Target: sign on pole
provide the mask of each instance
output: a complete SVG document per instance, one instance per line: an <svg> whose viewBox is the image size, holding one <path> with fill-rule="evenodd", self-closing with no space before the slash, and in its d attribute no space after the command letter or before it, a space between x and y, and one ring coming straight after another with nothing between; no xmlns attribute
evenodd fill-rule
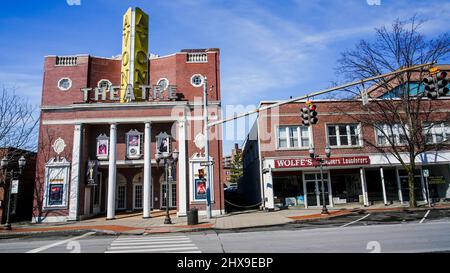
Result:
<svg viewBox="0 0 450 273"><path fill-rule="evenodd" d="M423 172L423 176L425 177L429 177L429 170L428 169L424 169Z"/></svg>
<svg viewBox="0 0 450 273"><path fill-rule="evenodd" d="M367 90L365 88L361 93L362 103L363 105L367 105L369 101L368 94Z"/></svg>
<svg viewBox="0 0 450 273"><path fill-rule="evenodd" d="M12 180L11 189L11 194L16 194L18 193L19 185L19 180Z"/></svg>
<svg viewBox="0 0 450 273"><path fill-rule="evenodd" d="M214 165L214 162L212 161L208 161L206 162L200 162L200 166L210 166Z"/></svg>

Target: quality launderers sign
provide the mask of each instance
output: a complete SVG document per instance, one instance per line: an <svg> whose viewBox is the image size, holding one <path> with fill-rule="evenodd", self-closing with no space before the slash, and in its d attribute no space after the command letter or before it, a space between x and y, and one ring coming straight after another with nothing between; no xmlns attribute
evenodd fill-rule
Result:
<svg viewBox="0 0 450 273"><path fill-rule="evenodd" d="M370 158L367 156L353 156L351 157L345 157L325 158L323 165L326 166L341 166L362 165L370 165ZM293 168L310 167L314 167L318 165L317 161L310 158L300 158L296 159L283 159L275 160L275 168Z"/></svg>

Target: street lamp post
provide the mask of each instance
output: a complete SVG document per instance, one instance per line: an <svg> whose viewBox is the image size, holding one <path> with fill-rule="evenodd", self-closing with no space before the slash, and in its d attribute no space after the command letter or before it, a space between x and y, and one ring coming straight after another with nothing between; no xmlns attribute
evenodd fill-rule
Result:
<svg viewBox="0 0 450 273"><path fill-rule="evenodd" d="M317 155L315 155L315 151L313 147L311 146L309 150L310 157L314 160L319 163L320 169L321 180L322 204L322 210L321 214L329 214L326 204L325 196L325 192L323 174L323 164L325 161L324 159ZM327 143L327 145L325 149L325 153L327 158L330 158L331 154L331 149Z"/></svg>
<svg viewBox="0 0 450 273"><path fill-rule="evenodd" d="M209 123L208 114L208 108L207 77L203 77L203 102L204 106L203 113L204 131L205 145L206 169L206 197L207 201L206 208L206 215L208 219L212 219L211 197L211 193L210 191L211 187L210 168L211 164L210 160L209 141L209 134L208 121Z"/></svg>
<svg viewBox="0 0 450 273"><path fill-rule="evenodd" d="M166 206L166 216L163 224L172 224L169 211L169 179L172 180L172 171L168 176L168 169L176 165L178 158L178 151L176 150L170 153L170 144L171 136L166 133L161 133L156 136L157 142L157 152L155 155L155 159L158 167L162 160L163 161L164 167L164 174L166 189L164 195Z"/></svg>
<svg viewBox="0 0 450 273"><path fill-rule="evenodd" d="M22 170L23 170L26 164L26 160L24 156L22 155L18 161L19 171L20 172L14 171L13 167L12 169L8 171L8 165L10 165L10 162L6 156L1 159L0 164L0 168L3 172L3 180L1 183L4 187L8 189L8 198L7 207L6 222L4 226L4 229L9 230L11 230L10 217L11 198L12 182L16 174L22 174ZM9 184L7 187L7 181L9 175Z"/></svg>

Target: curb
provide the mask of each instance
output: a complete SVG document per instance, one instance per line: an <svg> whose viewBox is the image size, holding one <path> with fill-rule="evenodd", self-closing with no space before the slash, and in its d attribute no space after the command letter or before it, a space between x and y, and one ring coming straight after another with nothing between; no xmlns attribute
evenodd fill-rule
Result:
<svg viewBox="0 0 450 273"><path fill-rule="evenodd" d="M366 212L370 212L374 213L381 212L412 211L441 210L450 209L450 207L444 206L439 206L430 208L426 207L416 208L401 207L395 208L366 208L350 209L331 211L330 215L313 214L305 216L303 219L294 218L297 216L286 217L290 219L290 221L285 223L266 225L242 227L230 228L204 227L180 228L172 227L161 227L161 230L157 230L151 231L144 228L126 231L115 231L103 229L97 229L93 228L85 229L60 230L42 231L22 232L0 233L0 240L7 239L33 237L62 236L67 236L83 234L89 232L96 232L93 236L108 236L131 235L158 234L176 233L185 232L205 232L209 231L222 232L240 231L254 229L268 228L285 226L294 223L308 222L349 215L355 213L362 214ZM163 230L163 228L166 228L170 230Z"/></svg>
<svg viewBox="0 0 450 273"><path fill-rule="evenodd" d="M0 240L8 239L25 238L29 237L32 238L41 238L51 236L68 236L81 235L90 232L94 232L96 233L90 236L102 236L109 235L113 236L122 234L113 231L94 229L81 229L77 230L69 230L47 231L42 231L24 232L2 233L0 233Z"/></svg>

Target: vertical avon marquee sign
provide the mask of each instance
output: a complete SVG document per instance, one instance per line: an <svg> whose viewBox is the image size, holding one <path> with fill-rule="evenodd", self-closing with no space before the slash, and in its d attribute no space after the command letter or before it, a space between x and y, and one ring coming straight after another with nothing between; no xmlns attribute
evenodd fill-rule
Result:
<svg viewBox="0 0 450 273"><path fill-rule="evenodd" d="M122 56L121 77L120 102L137 101L143 100L142 95L139 89L139 85L147 85L149 77L148 68L148 15L138 8L133 9L129 8L123 17L123 25Z"/></svg>

